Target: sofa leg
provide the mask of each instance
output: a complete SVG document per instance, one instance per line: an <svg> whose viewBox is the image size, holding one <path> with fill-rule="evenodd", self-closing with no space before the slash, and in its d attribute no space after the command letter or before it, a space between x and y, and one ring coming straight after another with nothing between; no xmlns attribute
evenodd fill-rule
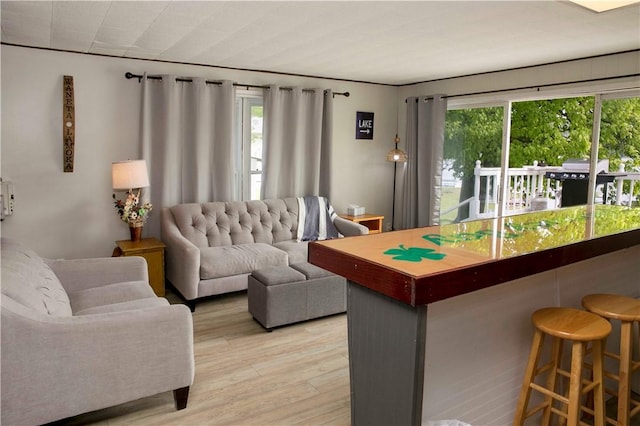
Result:
<svg viewBox="0 0 640 426"><path fill-rule="evenodd" d="M187 404L190 386L185 387L173 390L175 404L176 406L176 410L181 410L186 408Z"/></svg>

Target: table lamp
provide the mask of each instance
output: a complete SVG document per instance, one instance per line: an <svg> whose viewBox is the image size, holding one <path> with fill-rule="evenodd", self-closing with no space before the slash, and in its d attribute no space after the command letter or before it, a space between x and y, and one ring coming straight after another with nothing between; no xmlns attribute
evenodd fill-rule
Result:
<svg viewBox="0 0 640 426"><path fill-rule="evenodd" d="M128 160L126 161L112 162L112 186L114 191L127 191L127 198L125 201L117 200L113 193L114 205L122 221L126 222L130 228L132 242L141 240L142 228L147 217L152 208L151 203L145 203L140 206L140 192L142 188L150 186L149 181L146 162L145 160Z"/></svg>

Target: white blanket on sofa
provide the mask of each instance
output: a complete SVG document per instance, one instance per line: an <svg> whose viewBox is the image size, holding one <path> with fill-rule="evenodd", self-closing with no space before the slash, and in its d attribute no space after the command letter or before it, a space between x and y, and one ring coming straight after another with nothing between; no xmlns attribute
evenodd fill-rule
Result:
<svg viewBox="0 0 640 426"><path fill-rule="evenodd" d="M331 206L324 197L311 196L297 197L299 209L297 235L297 241L313 241L338 238L339 234L333 223L333 221L337 215Z"/></svg>

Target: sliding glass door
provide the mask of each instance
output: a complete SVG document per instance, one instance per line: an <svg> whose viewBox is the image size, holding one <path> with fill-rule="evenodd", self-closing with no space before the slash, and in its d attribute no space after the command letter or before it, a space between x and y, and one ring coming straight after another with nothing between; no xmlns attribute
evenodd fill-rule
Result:
<svg viewBox="0 0 640 426"><path fill-rule="evenodd" d="M500 211L505 215L540 209L588 203L586 189L589 182L566 182L550 177L549 173L568 165L589 170L591 152L597 151L599 171L620 173L609 183L602 183L600 178L591 202L638 206L640 193L640 91L600 95L601 103L593 96L571 97L512 102L504 106L460 107L448 111L446 118L441 211L440 216L442 224L484 217L496 217ZM594 133L600 138L595 139L597 150L591 148ZM594 117L600 117L599 126L594 126ZM510 136L503 146L503 134ZM562 203L562 186L566 197Z"/></svg>

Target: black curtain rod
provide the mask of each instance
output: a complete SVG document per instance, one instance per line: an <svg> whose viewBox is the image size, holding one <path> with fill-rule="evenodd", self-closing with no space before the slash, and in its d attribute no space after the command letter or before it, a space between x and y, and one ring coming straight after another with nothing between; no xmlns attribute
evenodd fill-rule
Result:
<svg viewBox="0 0 640 426"><path fill-rule="evenodd" d="M557 86L561 86L582 83L594 82L627 78L639 77L640 73L636 73L634 74L630 74L619 76L596 78L557 83L551 83L539 85L528 86L506 89L492 90L468 93L442 96L444 98L450 98L470 96L506 92L529 89L537 89L538 92L542 88ZM432 100L434 96L430 96L423 98L426 100ZM405 99L405 103L409 100L408 99ZM418 102L418 98L416 98L416 102Z"/></svg>
<svg viewBox="0 0 640 426"><path fill-rule="evenodd" d="M269 89L270 86L261 85L257 85L237 83L233 83L233 86L238 87L252 88L263 89ZM137 78L140 83L144 77L143 75L137 75L130 72L126 72L124 76L128 79ZM342 96L349 97L351 93L347 92L332 92L333 98L337 95ZM190 78L183 78L177 77L175 81L184 82L191 82L194 81ZM153 75L147 75L147 79L161 80L163 76ZM214 84L219 85L223 83L220 81L211 81L207 80L206 83L209 84ZM288 87L282 87L281 90L292 90L292 88ZM304 89L302 90L310 92L314 90L308 89Z"/></svg>

